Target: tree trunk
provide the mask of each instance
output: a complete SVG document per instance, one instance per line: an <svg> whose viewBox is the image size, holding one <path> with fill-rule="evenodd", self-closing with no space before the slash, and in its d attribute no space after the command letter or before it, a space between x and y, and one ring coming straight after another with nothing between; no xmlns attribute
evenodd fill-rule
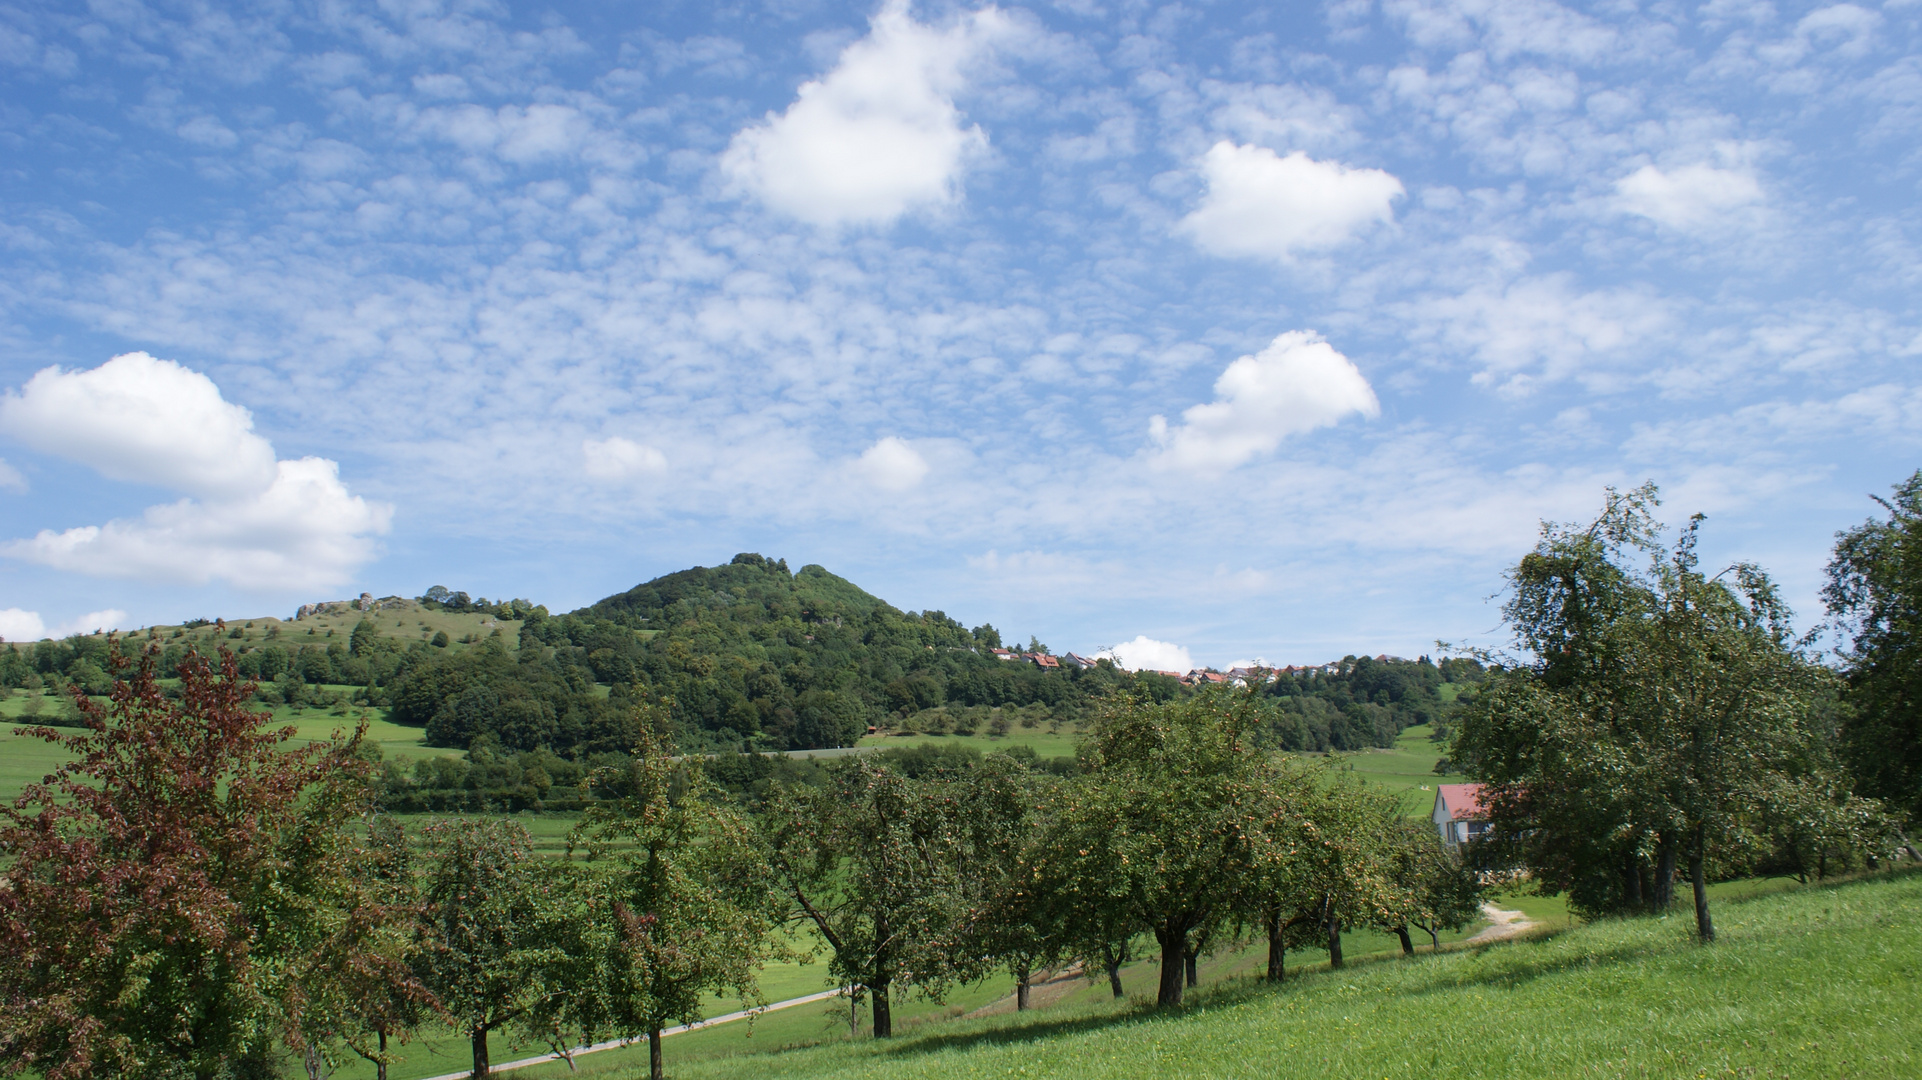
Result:
<svg viewBox="0 0 1922 1080"><path fill-rule="evenodd" d="M316 1046L310 1043L305 1047L304 1056L304 1067L309 1080L325 1080L324 1062Z"/></svg>
<svg viewBox="0 0 1922 1080"><path fill-rule="evenodd" d="M892 1033L889 995L889 986L885 983L870 986L872 1015L873 1020L872 1029L873 1036L877 1038L889 1038Z"/></svg>
<svg viewBox="0 0 1922 1080"><path fill-rule="evenodd" d="M1186 954L1186 932L1157 930L1157 937L1162 953L1157 999L1157 1005L1161 1007L1179 1006L1182 1001L1183 991L1184 962Z"/></svg>
<svg viewBox="0 0 1922 1080"><path fill-rule="evenodd" d="M1119 971L1127 956L1127 949L1116 950L1110 945L1103 945L1105 966L1114 1000L1126 997Z"/></svg>
<svg viewBox="0 0 1922 1080"><path fill-rule="evenodd" d="M1642 892L1642 873L1639 860L1634 852L1630 852L1625 858L1624 879L1626 905L1632 910L1640 910L1644 904Z"/></svg>
<svg viewBox="0 0 1922 1080"><path fill-rule="evenodd" d="M1189 988L1194 988L1198 986L1198 957L1196 952L1191 949L1184 951L1185 985Z"/></svg>
<svg viewBox="0 0 1922 1080"><path fill-rule="evenodd" d="M378 1045L379 1059L376 1063L376 1080L388 1080L387 1067L387 1032L383 1029L378 1032Z"/></svg>
<svg viewBox="0 0 1922 1080"><path fill-rule="evenodd" d="M1395 927L1395 932L1399 938L1404 956L1411 956L1415 953L1410 934L1406 925Z"/></svg>
<svg viewBox="0 0 1922 1080"><path fill-rule="evenodd" d="M1341 934L1341 921L1339 915L1331 912L1327 920L1328 948L1331 969L1340 969L1343 965Z"/></svg>
<svg viewBox="0 0 1922 1080"><path fill-rule="evenodd" d="M1653 908L1658 912L1667 912L1673 904L1673 888L1677 857L1676 846L1673 840L1664 834L1659 844L1656 874L1654 885Z"/></svg>
<svg viewBox="0 0 1922 1080"><path fill-rule="evenodd" d="M663 1080L664 1076L661 1029L657 1026L650 1026L648 1037L649 1047L650 1076L651 1080Z"/></svg>
<svg viewBox="0 0 1922 1080"><path fill-rule="evenodd" d="M1286 948L1284 927L1279 912L1270 912L1267 918L1266 925L1268 937L1268 956L1266 978L1273 982L1283 982L1285 975L1285 954Z"/></svg>
<svg viewBox="0 0 1922 1080"><path fill-rule="evenodd" d="M1432 926L1422 928L1431 936L1431 952L1439 952L1439 940L1437 932Z"/></svg>
<svg viewBox="0 0 1922 1080"><path fill-rule="evenodd" d="M1690 857L1690 863L1698 936L1703 943L1712 943L1715 939L1715 932L1710 914L1706 892L1704 839L1699 830Z"/></svg>
<svg viewBox="0 0 1922 1080"><path fill-rule="evenodd" d="M1024 965L1017 970L1016 1002L1018 1011L1025 1011L1030 1008L1031 974L1028 968Z"/></svg>
<svg viewBox="0 0 1922 1080"><path fill-rule="evenodd" d="M474 1027L470 1032L473 1063L471 1075L472 1080L483 1080L490 1075L490 1067L488 1043L488 1028L485 1024Z"/></svg>

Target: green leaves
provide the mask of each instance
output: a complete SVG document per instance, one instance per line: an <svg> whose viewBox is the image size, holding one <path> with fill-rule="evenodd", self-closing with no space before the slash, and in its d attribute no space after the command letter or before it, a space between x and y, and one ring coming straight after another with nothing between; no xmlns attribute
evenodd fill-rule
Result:
<svg viewBox="0 0 1922 1080"><path fill-rule="evenodd" d="M599 966L572 980L569 1006L578 1025L607 1027L618 1033L655 1035L671 1022L699 1021L707 993L732 993L745 1003L759 1001L756 972L776 951L769 933L785 913L758 836L739 812L714 800L717 793L700 773L698 758L674 759L648 722L647 733L623 776L597 779L623 796L591 807L573 839L587 846L597 895L605 908L592 914L608 928L595 943Z"/></svg>
<svg viewBox="0 0 1922 1080"><path fill-rule="evenodd" d="M1546 525L1539 545L1510 572L1512 594L1503 611L1530 661L1487 685L1463 713L1452 756L1484 784L1495 831L1480 849L1489 862L1519 861L1534 869L1544 889L1569 892L1575 905L1591 914L1668 903L1679 857L1736 868L1780 853L1769 845L1786 834L1768 824L1788 800L1808 814L1860 814L1846 799L1808 797L1842 790L1819 725L1811 722L1833 690L1830 674L1797 650L1784 606L1765 571L1745 563L1708 575L1698 565L1699 514L1667 549L1659 546L1651 515L1656 490L1647 485L1626 496L1610 491L1602 516L1586 528ZM1709 931L1705 901L1699 913L1705 938ZM1845 835L1826 826L1802 834Z"/></svg>
<svg viewBox="0 0 1922 1080"><path fill-rule="evenodd" d="M1851 638L1848 649L1847 699L1851 707L1841 728L1841 751L1866 793L1886 800L1913 819L1922 817L1922 470L1897 487L1890 500L1878 500L1888 514L1838 534L1823 596L1831 616Z"/></svg>
<svg viewBox="0 0 1922 1080"><path fill-rule="evenodd" d="M261 730L267 715L248 711L249 687L224 651L218 668L193 654L181 666L178 698L160 692L151 651L114 688L109 706L74 698L87 726L81 734L37 733L66 747L75 760L0 812L0 849L10 860L0 875L0 1073L35 1072L51 1080L101 1075L215 1077L280 1036L298 1042L311 1006L301 975L340 941L335 931L349 917L345 823L360 809L366 763L358 756L358 734L307 750L283 750L288 731Z"/></svg>

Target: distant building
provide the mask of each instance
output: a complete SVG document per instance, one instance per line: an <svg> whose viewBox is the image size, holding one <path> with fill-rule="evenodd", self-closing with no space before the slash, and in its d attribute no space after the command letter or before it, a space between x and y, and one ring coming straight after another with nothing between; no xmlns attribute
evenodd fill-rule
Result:
<svg viewBox="0 0 1922 1080"><path fill-rule="evenodd" d="M1483 784L1444 784L1438 785L1432 818L1444 843L1454 845L1479 837L1488 830L1487 810L1482 798Z"/></svg>
<svg viewBox="0 0 1922 1080"><path fill-rule="evenodd" d="M1061 657L1061 662L1070 667L1081 669L1094 668L1097 664L1097 660L1071 652Z"/></svg>
<svg viewBox="0 0 1922 1080"><path fill-rule="evenodd" d="M1000 660L1011 661L1021 658L1011 650L999 648L991 649L991 655Z"/></svg>
<svg viewBox="0 0 1922 1080"><path fill-rule="evenodd" d="M1061 667L1059 660L1051 655L1038 653L1030 655L1031 661L1044 670L1057 670Z"/></svg>

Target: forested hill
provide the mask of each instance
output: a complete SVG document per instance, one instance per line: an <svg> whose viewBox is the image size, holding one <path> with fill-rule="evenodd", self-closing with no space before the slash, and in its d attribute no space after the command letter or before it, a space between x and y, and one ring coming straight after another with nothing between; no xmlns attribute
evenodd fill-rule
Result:
<svg viewBox="0 0 1922 1080"><path fill-rule="evenodd" d="M558 617L528 600L489 602L436 586L421 597L307 605L295 619L210 620L150 629L143 638L162 647L162 669L171 670L190 649L231 648L264 703L343 710L353 703L387 708L394 721L422 727L433 746L554 755L578 763L631 748L634 699L659 700L672 715L677 743L688 752L850 746L872 726L892 732L999 734L1014 726L1070 726L1090 716L1099 699L1123 687L1163 700L1193 691L1162 675L1121 671L1104 662L1084 669L996 658L1001 634L989 624L970 628L940 611L904 612L817 565L791 572L784 560L743 553L724 566L680 570ZM1267 685L1270 713L1258 737L1265 745L1299 752L1389 746L1406 725L1445 718L1444 684L1473 681L1480 669L1470 662L1348 657L1336 663L1279 675ZM91 635L0 649L0 685L56 688L65 681L105 694L108 639Z"/></svg>
<svg viewBox="0 0 1922 1080"><path fill-rule="evenodd" d="M1078 719L1091 701L1133 677L1104 666L1086 670L1045 670L1033 664L997 660L990 651L1002 642L990 624L970 629L939 611L903 612L817 565L792 573L784 561L744 553L724 567L695 568L662 577L564 616L527 621L521 642L580 649L598 682L645 685L669 703L686 738L696 741L801 748L852 744L870 726L944 707L958 709L1039 706L1056 719Z"/></svg>
<svg viewBox="0 0 1922 1080"><path fill-rule="evenodd" d="M771 621L790 616L805 622L855 615L864 616L889 605L819 565L807 565L791 575L785 559L769 560L757 554L740 554L724 567L696 567L660 577L582 609L574 614L609 619L640 629L697 618L699 613L746 605L762 606Z"/></svg>

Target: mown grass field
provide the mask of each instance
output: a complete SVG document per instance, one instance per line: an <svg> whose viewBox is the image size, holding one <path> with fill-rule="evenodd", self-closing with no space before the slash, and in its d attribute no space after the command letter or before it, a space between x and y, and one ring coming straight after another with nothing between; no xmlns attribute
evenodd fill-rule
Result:
<svg viewBox="0 0 1922 1080"><path fill-rule="evenodd" d="M1363 779L1401 794L1404 812L1416 817L1428 817L1433 811L1435 785L1465 782L1466 778L1458 775L1438 775L1433 771L1438 760L1445 755L1445 747L1431 740L1431 726L1417 725L1403 730L1393 749L1371 749L1340 755L1341 762Z"/></svg>
<svg viewBox="0 0 1922 1080"><path fill-rule="evenodd" d="M1025 1015L999 1015L918 1028L885 1043L846 1040L744 1060L702 1052L696 1041L722 1032L677 1037L666 1044L669 1069L679 1080L747 1076L779 1080L906 1080L987 1077L1206 1077L1504 1078L1913 1077L1922 1074L1922 949L1922 874L1909 873L1847 884L1783 890L1717 905L1721 941L1708 948L1694 943L1690 918L1606 920L1537 940L1464 948L1407 960L1390 956L1352 964L1342 971L1307 970L1279 989L1232 977L1205 987L1184 1010L1163 1013L1131 1003L1073 1002ZM634 1050L579 1059L576 1076L628 1080L646 1075ZM534 1080L565 1074L559 1064L516 1074Z"/></svg>
<svg viewBox="0 0 1922 1080"><path fill-rule="evenodd" d="M855 744L862 749L882 749L923 745L966 747L984 753L1009 750L1018 747L1030 748L1039 757L1073 757L1076 751L1077 736L1070 725L1060 725L1059 731L1051 731L1046 723L1030 729L1012 727L1006 736L994 736L980 730L974 735L886 734L867 735Z"/></svg>

